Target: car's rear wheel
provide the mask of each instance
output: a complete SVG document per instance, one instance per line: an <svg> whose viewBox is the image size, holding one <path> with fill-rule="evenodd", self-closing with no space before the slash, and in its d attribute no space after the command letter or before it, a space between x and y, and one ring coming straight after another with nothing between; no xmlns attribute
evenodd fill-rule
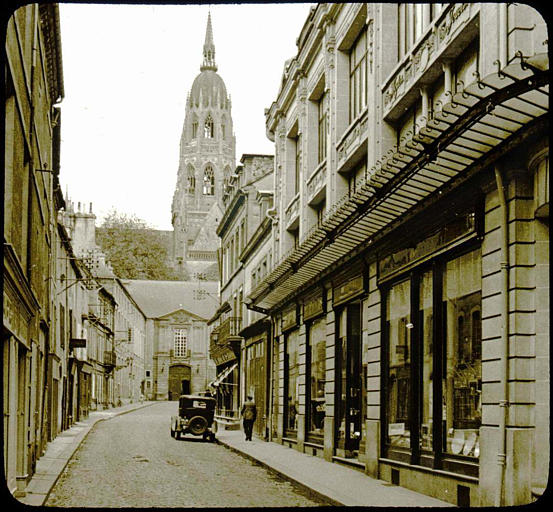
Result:
<svg viewBox="0 0 553 512"><path fill-rule="evenodd" d="M208 423L206 419L202 416L195 416L190 419L188 426L189 431L194 435L198 436L203 434L207 431L208 427Z"/></svg>

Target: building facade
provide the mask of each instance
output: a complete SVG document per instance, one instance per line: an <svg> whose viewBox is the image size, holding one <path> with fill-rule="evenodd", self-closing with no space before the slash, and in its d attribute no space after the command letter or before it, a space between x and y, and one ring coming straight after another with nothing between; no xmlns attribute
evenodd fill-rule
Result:
<svg viewBox="0 0 553 512"><path fill-rule="evenodd" d="M270 314L273 324L272 388L270 395L274 440L296 449L364 469L368 474L460 505L511 505L528 503L545 488L548 473L549 391L549 342L548 163L548 78L547 35L544 21L534 9L517 4L317 4L311 10L298 39L298 54L286 63L278 96L266 113L268 135L275 144L275 217L272 271L248 294L248 307Z"/></svg>
<svg viewBox="0 0 553 512"><path fill-rule="evenodd" d="M231 423L239 420L239 408L245 397L244 371L241 366L242 352L246 350L242 331L246 326L246 309L244 303L244 286L246 278L244 260L244 252L251 238L257 231L271 205L267 200L272 187L273 157L269 155L243 154L240 164L223 188L224 213L216 231L221 241L221 290L220 297L221 305L214 316L210 320L210 324L216 323L212 333L210 353L217 366L218 378L211 384L217 390L218 408L218 416L221 421ZM257 276L266 271L269 263L265 260L255 270ZM252 354L251 349L244 354L248 357ZM262 199L258 202L259 193Z"/></svg>
<svg viewBox="0 0 553 512"><path fill-rule="evenodd" d="M215 228L221 219L223 183L228 180L235 165L235 139L231 111L231 101L223 80L217 72L211 17L209 13L203 50L203 62L200 68L200 74L195 78L186 101L186 110L184 124L180 142L179 165L176 188L174 193L172 206L173 244L173 254L176 268L185 270L188 278L194 279L206 273L208 269L217 267L217 252L219 240L215 234Z"/></svg>
<svg viewBox="0 0 553 512"><path fill-rule="evenodd" d="M115 319L114 346L117 362L114 375L114 384L115 404L120 405L139 401L144 394L145 379L144 356L146 329L146 317L129 292L121 279L114 277L97 278L100 284L110 291L116 302Z"/></svg>
<svg viewBox="0 0 553 512"><path fill-rule="evenodd" d="M177 400L180 394L206 392L209 382L215 378L215 366L209 357L209 341L207 321L214 313L218 304L218 283L211 281L168 281L124 280L123 285L146 317L144 351L144 395L149 400Z"/></svg>
<svg viewBox="0 0 553 512"><path fill-rule="evenodd" d="M59 170L59 129L60 109L55 106L64 96L58 8L56 4L43 5L29 4L18 9L8 21L6 28L5 99L4 253L3 284L3 320L2 341L4 436L4 471L8 490L16 495L22 494L46 445L49 421L46 416L51 399L45 384L51 379L50 348L56 344L52 294L55 264L52 254L57 228L54 196Z"/></svg>

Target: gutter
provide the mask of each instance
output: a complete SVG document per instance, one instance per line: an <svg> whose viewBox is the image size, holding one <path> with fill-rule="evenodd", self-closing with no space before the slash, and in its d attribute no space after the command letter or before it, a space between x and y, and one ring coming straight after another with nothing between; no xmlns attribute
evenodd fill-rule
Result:
<svg viewBox="0 0 553 512"><path fill-rule="evenodd" d="M508 361L509 353L509 257L508 213L503 179L499 168L496 164L494 169L501 214L500 220L501 226L501 257L500 261L501 283L501 295L502 299L501 310L501 340L500 381L501 382L499 404L500 411L499 420L499 438L497 460L499 467L497 479L497 488L495 498L495 506L503 506L505 501L504 497L506 456L506 435L509 401L508 379L509 375Z"/></svg>

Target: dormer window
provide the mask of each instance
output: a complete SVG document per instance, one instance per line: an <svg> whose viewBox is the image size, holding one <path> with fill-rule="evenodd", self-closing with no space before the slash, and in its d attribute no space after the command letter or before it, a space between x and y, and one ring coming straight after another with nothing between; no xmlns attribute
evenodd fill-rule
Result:
<svg viewBox="0 0 553 512"><path fill-rule="evenodd" d="M205 122L204 129L204 137L207 138L213 138L214 136L214 126L213 121L210 114L208 116Z"/></svg>

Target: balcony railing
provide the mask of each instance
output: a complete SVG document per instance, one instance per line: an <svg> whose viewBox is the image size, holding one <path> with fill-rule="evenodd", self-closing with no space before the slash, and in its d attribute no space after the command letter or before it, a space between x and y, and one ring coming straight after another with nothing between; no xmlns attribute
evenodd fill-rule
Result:
<svg viewBox="0 0 553 512"><path fill-rule="evenodd" d="M300 201L299 198L299 194L296 195L291 201L286 208L284 213L285 217L285 226L288 227L296 220L299 214L299 205Z"/></svg>
<svg viewBox="0 0 553 512"><path fill-rule="evenodd" d="M115 367L117 362L117 357L115 351L110 350L112 351L104 351L104 357L103 361L105 366Z"/></svg>

